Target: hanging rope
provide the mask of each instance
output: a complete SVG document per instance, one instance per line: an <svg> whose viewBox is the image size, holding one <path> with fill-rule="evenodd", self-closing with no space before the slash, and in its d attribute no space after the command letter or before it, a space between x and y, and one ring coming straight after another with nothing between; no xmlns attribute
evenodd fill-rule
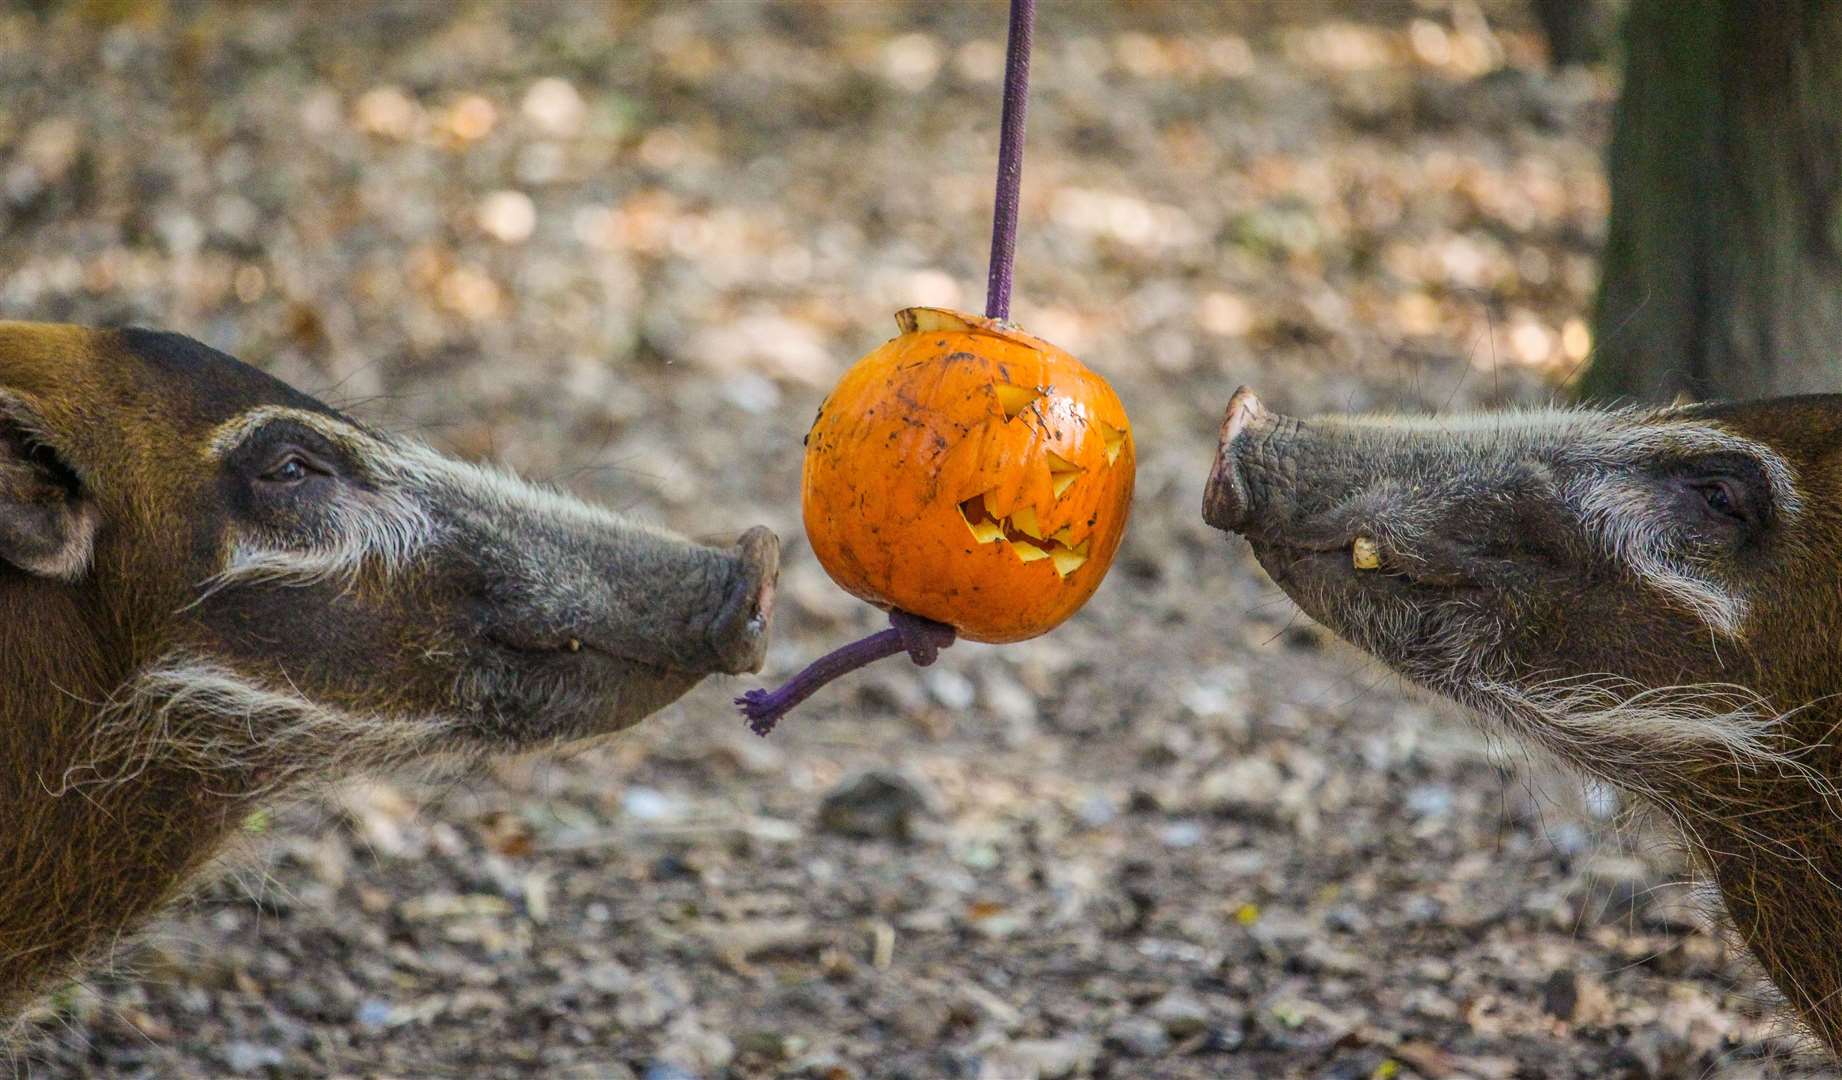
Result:
<svg viewBox="0 0 1842 1080"><path fill-rule="evenodd" d="M1011 0L986 306L987 317L1008 321L1018 221L1023 149L1035 0ZM890 612L890 628L844 646L813 662L775 690L753 689L735 700L755 734L766 736L784 715L830 681L879 659L906 651L917 666L929 666L957 637L952 627L898 610Z"/></svg>
<svg viewBox="0 0 1842 1080"><path fill-rule="evenodd" d="M1010 13L988 281L986 316L1008 321L1020 200L1020 191L1035 0L1012 0Z"/></svg>

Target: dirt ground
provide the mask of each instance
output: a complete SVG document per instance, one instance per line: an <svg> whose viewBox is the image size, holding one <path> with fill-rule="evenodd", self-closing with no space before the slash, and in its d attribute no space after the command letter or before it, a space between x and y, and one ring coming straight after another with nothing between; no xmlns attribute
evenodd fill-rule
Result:
<svg viewBox="0 0 1842 1080"><path fill-rule="evenodd" d="M351 783L251 824L250 852L116 964L50 1001L21 1073L35 1077L287 1076L716 1078L1325 1077L1782 1077L1813 1069L1742 964L1719 943L1667 843L1621 820L1616 802L1506 751L1304 622L1235 542L1203 527L1197 511L1222 404L1243 381L1284 411L1469 408L1545 400L1581 360L1607 195L1600 162L1615 87L1606 71L1551 73L1519 3L1122 3L1046 4L1038 37L1015 317L1110 376L1132 414L1141 457L1133 525L1112 576L1083 614L1044 639L1002 648L961 644L925 673L890 661L818 696L765 742L746 735L727 700L758 679L713 681L619 742L458 778ZM877 614L833 588L802 543L798 509L800 439L829 383L916 302L977 309L982 297L1004 21L996 3L238 4L100 0L0 7L0 315L180 329L448 451L494 459L703 538L768 523L788 544L770 679L875 625Z"/></svg>

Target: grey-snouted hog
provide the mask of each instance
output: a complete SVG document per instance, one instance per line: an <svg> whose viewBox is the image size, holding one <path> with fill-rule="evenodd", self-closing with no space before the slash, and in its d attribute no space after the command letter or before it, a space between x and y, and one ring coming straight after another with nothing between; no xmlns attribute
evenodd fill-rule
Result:
<svg viewBox="0 0 1842 1080"><path fill-rule="evenodd" d="M1416 683L1462 704L1496 727L1660 808L1677 823L1720 891L1733 926L1801 1018L1832 1050L1842 1053L1842 762L1837 737L1842 705L1842 396L1652 409L1535 411L1473 416L1294 419L1272 413L1244 388L1231 398L1203 508L1207 523L1245 537L1268 574L1307 614Z"/></svg>
<svg viewBox="0 0 1842 1080"><path fill-rule="evenodd" d="M710 673L755 671L762 661L779 550L772 533L755 528L730 549L714 549L370 428L229 357L173 334L0 322L0 1036L21 1007L174 897L256 807L306 782L437 758L456 760L553 745L626 727L673 701Z"/></svg>

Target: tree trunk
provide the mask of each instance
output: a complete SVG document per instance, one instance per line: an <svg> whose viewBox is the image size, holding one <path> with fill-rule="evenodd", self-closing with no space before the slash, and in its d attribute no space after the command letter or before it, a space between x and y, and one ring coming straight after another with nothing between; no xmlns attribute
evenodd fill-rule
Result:
<svg viewBox="0 0 1842 1080"><path fill-rule="evenodd" d="M1590 63L1600 59L1601 49L1594 0L1533 0L1534 13L1548 42L1551 62L1554 67Z"/></svg>
<svg viewBox="0 0 1842 1080"><path fill-rule="evenodd" d="M1842 389L1842 4L1831 0L1633 0L1625 26L1625 84L1617 110L1610 154L1611 207L1595 325L1596 352L1579 388L1585 398L1666 401L1681 396L1739 398Z"/></svg>

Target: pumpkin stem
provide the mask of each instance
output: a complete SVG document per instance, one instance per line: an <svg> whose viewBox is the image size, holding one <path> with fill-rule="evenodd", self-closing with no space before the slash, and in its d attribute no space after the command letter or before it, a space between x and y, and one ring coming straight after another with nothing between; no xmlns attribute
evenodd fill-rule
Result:
<svg viewBox="0 0 1842 1080"><path fill-rule="evenodd" d="M1000 139L986 307L985 315L993 319L1008 321L1018 218L1029 70L1035 7L1035 0L1011 0L1008 34L1005 83L1003 90Z"/></svg>
<svg viewBox="0 0 1842 1080"><path fill-rule="evenodd" d="M939 650L952 646L957 636L952 627L898 610L890 612L891 628L847 644L816 660L776 690L754 689L735 699L753 732L764 737L774 728L778 720L821 687L847 673L881 659L906 651L916 666L929 666L937 659Z"/></svg>

